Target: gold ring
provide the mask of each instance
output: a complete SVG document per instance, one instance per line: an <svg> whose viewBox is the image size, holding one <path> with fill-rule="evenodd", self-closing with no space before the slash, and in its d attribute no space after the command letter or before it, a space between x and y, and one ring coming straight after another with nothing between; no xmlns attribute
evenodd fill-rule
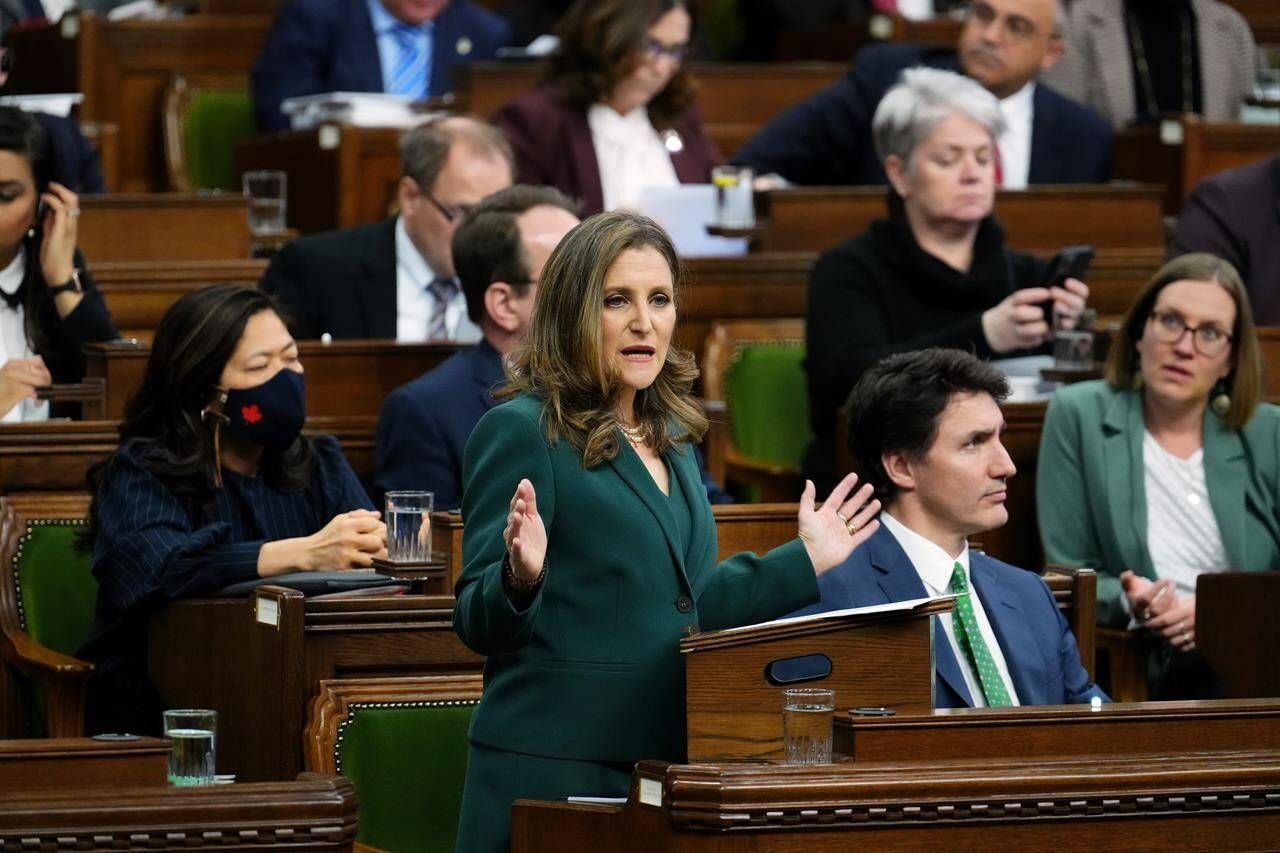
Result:
<svg viewBox="0 0 1280 853"><path fill-rule="evenodd" d="M1185 631L1182 636L1184 644L1190 643L1192 638L1192 631Z"/></svg>
<svg viewBox="0 0 1280 853"><path fill-rule="evenodd" d="M850 519L844 516L838 509L835 513L837 516L844 524L851 536L855 534L857 529Z"/></svg>
<svg viewBox="0 0 1280 853"><path fill-rule="evenodd" d="M68 210L68 217L74 219L79 217L81 212L78 208Z"/></svg>

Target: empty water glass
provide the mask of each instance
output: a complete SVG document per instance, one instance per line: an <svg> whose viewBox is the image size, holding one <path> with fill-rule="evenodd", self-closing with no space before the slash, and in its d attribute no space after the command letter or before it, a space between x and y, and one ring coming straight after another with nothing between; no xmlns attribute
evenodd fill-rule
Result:
<svg viewBox="0 0 1280 853"><path fill-rule="evenodd" d="M422 563L431 560L431 517L434 496L432 492L414 491L388 491L385 496L385 521L387 528L388 561L395 563Z"/></svg>

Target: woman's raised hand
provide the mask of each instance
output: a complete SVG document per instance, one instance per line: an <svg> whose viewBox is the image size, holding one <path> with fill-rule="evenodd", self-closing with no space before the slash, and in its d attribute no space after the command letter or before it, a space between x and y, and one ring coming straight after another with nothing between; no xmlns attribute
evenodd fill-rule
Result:
<svg viewBox="0 0 1280 853"><path fill-rule="evenodd" d="M52 286L64 284L71 280L74 272L74 257L78 236L79 199L73 192L57 182L50 182L40 201L48 206L49 211L42 222L36 222L34 227L42 229L42 238L39 261L45 282Z"/></svg>
<svg viewBox="0 0 1280 853"><path fill-rule="evenodd" d="M538 512L534 487L528 479L521 479L510 503L510 510L503 536L512 569L518 580L534 582L542 572L546 554L547 540L544 524Z"/></svg>
<svg viewBox="0 0 1280 853"><path fill-rule="evenodd" d="M880 500L872 499L873 487L867 483L850 497L858 478L856 474L850 472L833 490L821 506L815 509L815 485L808 480L801 495L798 516L799 535L819 576L843 563L857 547L867 540L878 529L879 521L875 518L880 509Z"/></svg>
<svg viewBox="0 0 1280 853"><path fill-rule="evenodd" d="M12 359L4 363L0 370L0 417L6 414L23 399L36 397L36 388L48 386L52 383L52 378L41 357L36 356L29 359Z"/></svg>

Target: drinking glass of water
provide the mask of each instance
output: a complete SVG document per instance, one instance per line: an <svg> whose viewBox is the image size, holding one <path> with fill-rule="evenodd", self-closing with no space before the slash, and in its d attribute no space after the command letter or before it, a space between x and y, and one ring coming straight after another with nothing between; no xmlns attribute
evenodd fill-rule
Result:
<svg viewBox="0 0 1280 853"><path fill-rule="evenodd" d="M431 526L430 517L433 510L434 493L419 491L388 491L385 496L385 511L384 518L387 528L388 561L395 563L423 563L431 560Z"/></svg>
<svg viewBox="0 0 1280 853"><path fill-rule="evenodd" d="M834 699L834 691L830 689L810 688L784 689L783 728L785 763L790 765L801 764L827 764L832 762L832 742Z"/></svg>
<svg viewBox="0 0 1280 853"><path fill-rule="evenodd" d="M752 169L730 165L714 166L712 174L712 183L716 188L716 207L717 225L724 228L749 228L755 225L753 174Z"/></svg>
<svg viewBox="0 0 1280 853"><path fill-rule="evenodd" d="M171 742L168 770L168 783L177 786L213 785L215 780L216 732L216 711L207 709L179 709L165 711L163 715L164 737Z"/></svg>
<svg viewBox="0 0 1280 853"><path fill-rule="evenodd" d="M242 192L249 200L249 227L252 234L256 235L281 233L286 230L287 177L285 172L273 170L247 171L242 176Z"/></svg>

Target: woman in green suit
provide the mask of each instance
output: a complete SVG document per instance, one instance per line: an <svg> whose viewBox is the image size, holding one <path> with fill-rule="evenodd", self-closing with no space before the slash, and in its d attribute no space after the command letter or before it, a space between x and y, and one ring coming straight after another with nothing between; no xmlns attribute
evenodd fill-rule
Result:
<svg viewBox="0 0 1280 853"><path fill-rule="evenodd" d="M689 391L697 372L692 356L672 346L680 281L680 266L668 236L647 217L613 212L588 219L565 237L544 267L528 339L509 369L511 400L484 415L467 444L464 468L464 568L456 586L455 630L469 647L486 656L484 696L473 718L457 850L502 851L508 847L510 806L515 798L552 799L573 795L626 796L633 764L642 757L680 761L685 756L684 667L677 647L684 628L714 630L775 618L819 599L816 576L838 565L878 527L868 486L849 497L857 478L848 476L817 509L811 482L800 497L799 538L764 555L741 554L717 565L717 531L689 444L701 438L707 424Z"/></svg>
<svg viewBox="0 0 1280 853"><path fill-rule="evenodd" d="M1194 698L1216 693L1216 679L1195 650L1195 582L1201 572L1275 569L1280 563L1280 408L1259 402L1263 379L1257 337L1247 295L1236 269L1209 253L1176 257L1158 271L1132 304L1108 363L1106 380L1069 386L1056 392L1046 414L1037 470L1037 504L1041 534L1048 562L1091 567L1099 571L1099 624L1150 628L1165 640L1150 669L1156 698Z"/></svg>

